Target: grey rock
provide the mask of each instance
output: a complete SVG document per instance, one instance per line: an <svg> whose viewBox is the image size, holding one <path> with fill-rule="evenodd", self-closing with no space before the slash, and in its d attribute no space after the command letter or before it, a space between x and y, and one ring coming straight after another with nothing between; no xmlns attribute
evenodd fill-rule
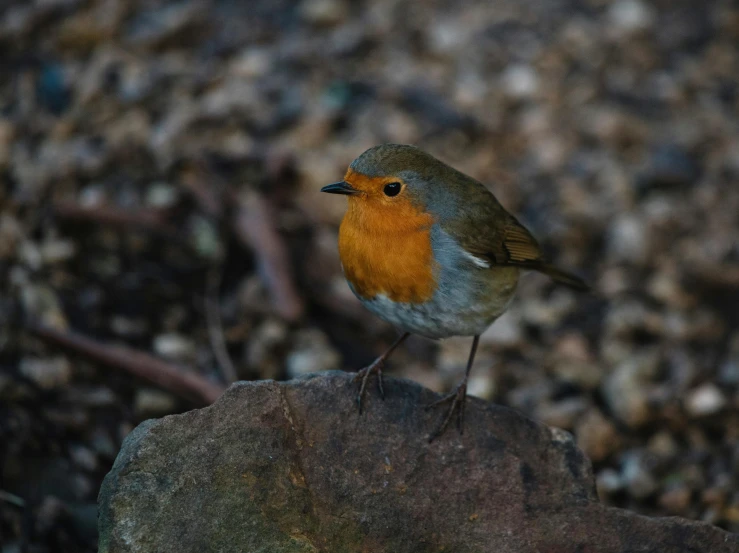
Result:
<svg viewBox="0 0 739 553"><path fill-rule="evenodd" d="M49 390L64 387L70 380L72 376L72 369L69 361L65 356L45 359L27 358L22 359L20 365L20 373L27 378L31 380L42 389Z"/></svg>
<svg viewBox="0 0 739 553"><path fill-rule="evenodd" d="M439 396L405 380L385 379L386 401L370 395L364 416L355 413L353 374L331 372L286 382L265 381L236 383L211 407L143 423L129 435L100 492L100 552L304 552L494 552L498 553L591 551L601 553L636 551L731 553L739 549L739 537L705 524L678 519L652 519L599 504L590 463L566 432L535 423L512 410L471 398L467 408L465 433L448 432L430 445L426 436L438 424L441 413L422 409Z"/></svg>

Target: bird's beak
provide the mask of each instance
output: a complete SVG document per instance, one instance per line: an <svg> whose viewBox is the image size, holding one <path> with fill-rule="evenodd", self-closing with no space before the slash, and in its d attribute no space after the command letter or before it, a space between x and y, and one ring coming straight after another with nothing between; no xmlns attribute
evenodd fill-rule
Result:
<svg viewBox="0 0 739 553"><path fill-rule="evenodd" d="M333 194L354 195L359 194L359 191L346 182L341 181L334 183L324 186L320 191Z"/></svg>

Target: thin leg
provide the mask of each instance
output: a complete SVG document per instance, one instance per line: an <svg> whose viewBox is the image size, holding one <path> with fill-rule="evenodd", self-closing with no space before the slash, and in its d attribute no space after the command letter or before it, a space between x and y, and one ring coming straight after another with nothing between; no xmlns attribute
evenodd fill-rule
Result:
<svg viewBox="0 0 739 553"><path fill-rule="evenodd" d="M466 401L466 396L468 379L475 356L479 341L479 335L475 335L473 339L470 353L467 364L464 378L457 387L455 391L445 396L439 400L429 405L427 409L433 408L444 403L451 402L451 405L444 420L438 429L429 436L429 442L433 441L437 437L442 434L450 422L456 411L458 413L457 420L457 426L460 433L463 433L464 414Z"/></svg>
<svg viewBox="0 0 739 553"><path fill-rule="evenodd" d="M384 399L384 393L382 377L382 368L385 362L392 353L399 345L403 343L410 333L405 332L380 356L368 366L360 370L355 377L354 381L361 381L361 383L357 398L358 409L360 414L362 413L362 402L366 389L368 380L372 373L377 373L378 381L378 387L382 398Z"/></svg>

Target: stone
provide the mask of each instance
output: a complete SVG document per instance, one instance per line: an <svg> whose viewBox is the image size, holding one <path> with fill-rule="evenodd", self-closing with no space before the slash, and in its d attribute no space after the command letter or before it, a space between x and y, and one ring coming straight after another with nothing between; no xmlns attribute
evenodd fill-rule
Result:
<svg viewBox="0 0 739 553"><path fill-rule="evenodd" d="M418 553L448 551L457 553L590 552L659 551L663 553L732 553L739 549L739 537L704 523L677 519L654 519L599 504L590 463L568 434L532 421L513 410L470 397L462 435L453 428L430 444L427 438L443 414L422 408L440 397L409 381L385 378L385 402L373 395L362 417L356 411L353 374L330 372L285 382L265 381L235 383L212 407L143 423L127 437L112 470L106 477L99 495L100 552L265 552L276 553L365 551Z"/></svg>
<svg viewBox="0 0 739 553"><path fill-rule="evenodd" d="M295 347L286 358L287 374L291 377L296 377L326 368L327 369L338 369L340 362L340 356L337 351L332 348L326 335L318 329L312 328L298 332L295 338Z"/></svg>
<svg viewBox="0 0 739 553"><path fill-rule="evenodd" d="M540 86L538 75L533 68L528 65L519 64L515 64L506 68L501 76L503 89L508 96L518 100L529 99L535 96L539 90Z"/></svg>
<svg viewBox="0 0 739 553"><path fill-rule="evenodd" d="M619 434L613 424L607 419L603 415L597 408L593 408L579 421L575 430L578 445L586 452L592 461L597 462L603 461L613 452L618 449L620 442Z"/></svg>
<svg viewBox="0 0 739 553"><path fill-rule="evenodd" d="M190 361L194 358L196 350L195 345L189 338L181 334L173 333L158 334L154 339L153 344L154 351L159 355L165 358L180 361Z"/></svg>
<svg viewBox="0 0 739 553"><path fill-rule="evenodd" d="M608 16L611 22L618 31L627 34L642 31L650 28L654 23L656 19L656 15L653 8L647 4L638 0L619 0L611 5L608 11Z"/></svg>
<svg viewBox="0 0 739 553"><path fill-rule="evenodd" d="M636 354L619 364L606 379L601 387L603 395L609 407L618 419L630 427L635 428L640 426L649 421L652 415L649 403L649 390L657 370L660 358L657 350L649 350L645 352Z"/></svg>
<svg viewBox="0 0 739 553"><path fill-rule="evenodd" d="M72 369L69 360L65 357L56 357L47 359L27 358L21 359L19 371L22 375L31 380L43 390L49 390L61 388L68 384L72 376Z"/></svg>
<svg viewBox="0 0 739 553"><path fill-rule="evenodd" d="M170 394L153 388L140 388L136 393L134 401L134 411L139 420L149 417L160 416L171 413L175 410L177 402L175 398Z"/></svg>
<svg viewBox="0 0 739 553"><path fill-rule="evenodd" d="M686 407L690 415L694 417L700 417L710 415L718 412L724 408L726 404L726 400L718 387L711 383L707 383L691 391L686 399Z"/></svg>

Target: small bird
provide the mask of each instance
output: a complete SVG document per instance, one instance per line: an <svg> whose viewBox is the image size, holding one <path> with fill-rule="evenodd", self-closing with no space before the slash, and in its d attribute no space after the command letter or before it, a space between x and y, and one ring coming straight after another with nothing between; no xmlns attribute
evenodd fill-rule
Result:
<svg viewBox="0 0 739 553"><path fill-rule="evenodd" d="M357 398L360 414L369 376L377 374L379 390L383 398L382 367L393 351L411 334L437 339L455 336L472 336L473 340L464 377L455 390L429 407L451 402L450 408L437 430L430 435L430 441L443 432L456 412L458 428L462 432L468 379L481 333L505 312L512 299L521 270L540 271L558 282L579 290L587 290L588 286L579 278L553 266L544 259L537 241L497 200L484 185L412 145L383 144L368 149L351 163L342 181L324 186L320 191L348 196L348 209L340 225L339 252L344 274L353 293L369 310L401 331L400 337L372 363L358 372L356 381L361 382Z"/></svg>

